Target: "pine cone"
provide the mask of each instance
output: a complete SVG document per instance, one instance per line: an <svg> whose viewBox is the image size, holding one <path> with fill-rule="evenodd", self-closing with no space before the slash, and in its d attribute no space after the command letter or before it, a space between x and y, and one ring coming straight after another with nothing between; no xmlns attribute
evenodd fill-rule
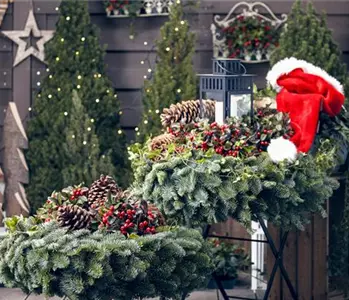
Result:
<svg viewBox="0 0 349 300"><path fill-rule="evenodd" d="M175 141L175 136L171 134L162 134L152 139L150 145L149 144L150 150L160 150L162 151L166 150L167 146Z"/></svg>
<svg viewBox="0 0 349 300"><path fill-rule="evenodd" d="M112 177L103 175L102 176L101 174L100 179L97 180L91 185L87 196L89 205L94 209L98 209L98 207L104 204L107 199L109 193L113 196L122 195L120 194L124 192L118 186Z"/></svg>
<svg viewBox="0 0 349 300"><path fill-rule="evenodd" d="M63 206L58 209L57 220L60 226L63 227L67 227L72 230L76 230L86 228L90 225L91 221L91 216L90 212L76 205L69 205L67 206Z"/></svg>
<svg viewBox="0 0 349 300"><path fill-rule="evenodd" d="M171 104L170 108L165 108L160 116L163 127L168 127L175 123L179 123L179 122L187 124L196 121L200 116L200 100L191 100L185 101L175 104ZM204 110L203 117L213 121L215 114L215 101L211 100L203 100L203 108Z"/></svg>

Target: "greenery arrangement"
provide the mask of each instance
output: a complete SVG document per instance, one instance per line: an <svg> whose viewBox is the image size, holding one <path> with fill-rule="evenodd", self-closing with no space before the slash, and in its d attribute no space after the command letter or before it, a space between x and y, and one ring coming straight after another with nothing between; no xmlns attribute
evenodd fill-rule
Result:
<svg viewBox="0 0 349 300"><path fill-rule="evenodd" d="M235 244L223 242L217 239L209 239L213 247L213 252L212 250L214 268L216 276L223 280L226 279L233 279L238 277L238 271L242 270L245 271L250 267L251 263L250 257L241 246Z"/></svg>
<svg viewBox="0 0 349 300"><path fill-rule="evenodd" d="M327 27L326 14L324 13L319 17L316 13L313 2L307 2L306 10L303 6L301 0L297 0L294 4L288 18L286 25L281 34L279 42L280 46L271 54L271 64L273 65L284 58L293 57L304 60L321 68L340 81L343 85L345 89L345 94L349 96L349 78L346 64L341 61L341 52L338 45L333 39L331 30ZM315 41L315 43L309 43L309 41Z"/></svg>
<svg viewBox="0 0 349 300"><path fill-rule="evenodd" d="M104 4L107 12L109 14L114 13L114 15L128 15L131 17L135 17L139 14L141 9L143 6L143 1L135 0L104 0Z"/></svg>
<svg viewBox="0 0 349 300"><path fill-rule="evenodd" d="M241 121L233 119L224 125L201 123L174 126L169 129L169 133L177 138L161 149L152 150L151 147L136 145L131 149L130 157L134 169L135 177L134 189L136 194L157 205L167 219L191 227L225 221L230 215L249 228L250 222L258 215L279 227L303 229L304 224L308 222L309 213L318 213L325 214L323 204L331 196L334 189L338 188L338 181L328 176L338 162L337 153L337 141L333 141L324 134L319 136L311 154L299 155L296 161L291 163L287 162L273 163L266 151L267 146L271 139L285 135L292 134L285 125L287 118L276 111L267 108L256 110L254 120L249 120L247 116Z"/></svg>
<svg viewBox="0 0 349 300"><path fill-rule="evenodd" d="M231 22L228 27L221 28L223 35L226 39L227 46L229 51L229 58L238 58L244 60L246 55L250 55L252 60L256 60L267 59L272 51L279 45L278 42L280 34L280 29L276 28L260 17L247 17L240 15Z"/></svg>
<svg viewBox="0 0 349 300"><path fill-rule="evenodd" d="M143 92L144 93L143 102L144 111L137 135L138 141L143 142L150 136L155 136L161 133L162 128L160 117L160 112L171 105L184 100L195 99L197 88L197 81L193 66L193 57L195 49L195 34L191 32L188 21L183 19L183 5L176 3L171 6L170 18L161 28L160 32L161 38L156 42L157 50L158 62L154 71L152 80L145 81Z"/></svg>
<svg viewBox="0 0 349 300"><path fill-rule="evenodd" d="M198 231L177 227L166 226L163 217L157 209L143 201L137 201L129 192L121 190L112 178L102 175L100 179L94 182L89 188L81 186L70 187L58 193L54 192L37 214L31 218L15 217L4 221L9 232L0 243L0 251L7 254L0 257L0 281L7 286L20 288L26 293L34 293L52 296L66 297L72 300L99 299L129 299L159 297L178 299L195 289L205 285L212 270L210 248Z"/></svg>
<svg viewBox="0 0 349 300"><path fill-rule="evenodd" d="M85 111L83 116L77 116L75 118L84 117L86 122L80 130L80 134L85 135L94 134L98 139L99 149L95 148L98 157L111 155L111 164L100 172L110 173L110 167L115 167L118 171L115 175L122 186L127 186L128 176L128 162L126 158L125 138L120 128L119 103L113 90L111 83L105 74L104 55L104 50L99 43L99 36L96 26L91 23L88 8L88 2L76 0L63 0L59 8L60 14L54 37L45 47L46 59L48 63L49 70L34 101L32 112L32 117L28 125L29 150L26 155L31 177L30 184L26 190L33 212L40 207L49 193L65 186L62 171L70 160L66 155L67 151L62 151L66 144L67 128L71 128L71 115L74 109L72 98L73 89L77 90ZM79 168L83 173L85 166L77 165L73 168ZM80 177L77 182L82 182L86 178ZM87 181L86 185L92 183ZM70 181L69 185L75 183ZM94 145L89 145L90 149Z"/></svg>

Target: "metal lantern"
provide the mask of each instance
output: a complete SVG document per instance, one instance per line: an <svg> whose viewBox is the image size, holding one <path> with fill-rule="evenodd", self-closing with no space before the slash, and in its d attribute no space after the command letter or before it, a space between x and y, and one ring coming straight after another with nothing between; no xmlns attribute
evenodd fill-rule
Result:
<svg viewBox="0 0 349 300"><path fill-rule="evenodd" d="M247 114L253 115L253 81L254 75L248 75L245 68L239 59L232 59L218 58L213 60L213 74L199 74L200 82L200 95L201 107L203 107L202 99L211 99L216 101L215 108L215 121L220 124L223 124L225 119L229 117L240 117ZM201 108L201 116L203 116L203 111Z"/></svg>

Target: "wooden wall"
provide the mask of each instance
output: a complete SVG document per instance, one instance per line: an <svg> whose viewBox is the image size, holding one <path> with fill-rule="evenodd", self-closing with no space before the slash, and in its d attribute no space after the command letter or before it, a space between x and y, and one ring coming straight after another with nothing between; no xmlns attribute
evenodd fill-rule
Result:
<svg viewBox="0 0 349 300"><path fill-rule="evenodd" d="M101 29L101 44L107 44L106 62L108 66L108 73L117 91L124 110L122 118L122 125L131 139L134 134L134 128L139 124L142 108L140 90L143 84L143 76L147 74L148 65L140 63L148 54L153 47L155 41L159 36L159 28L166 21L168 17L160 17L138 18L135 22L136 36L132 41L129 37L129 30L130 20L126 18L112 19L107 18L101 0L89 0L92 21ZM16 48L7 38L0 36L0 127L3 121L3 110L8 102L12 100L16 102L23 121L29 117L28 109L32 101L32 91L37 88L37 83L45 73L45 66L34 58L28 59L15 68L11 68ZM194 65L197 72L211 72L212 44L210 26L214 15L218 14L225 15L237 1L229 0L201 0L199 8L187 12L186 17L190 22L193 31L197 33L197 42ZM343 60L349 63L349 6L346 1L336 0L326 1L314 0L315 5L318 10L326 9L328 16L328 24L334 31L334 38L338 41L343 52ZM36 18L40 29L54 29L58 14L55 8L59 6L59 0L33 0L33 6ZM10 5L0 30L22 30L27 17L30 0L20 0ZM265 1L277 15L289 12L294 0L287 0L281 1L269 0ZM264 78L268 68L268 63L248 65L248 72L258 74L257 83L261 88L265 82ZM149 55L152 65L155 58L155 51Z"/></svg>

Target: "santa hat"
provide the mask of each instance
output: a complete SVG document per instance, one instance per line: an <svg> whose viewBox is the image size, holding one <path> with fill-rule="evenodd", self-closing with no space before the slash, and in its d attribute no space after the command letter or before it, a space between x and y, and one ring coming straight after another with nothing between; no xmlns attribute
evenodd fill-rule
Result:
<svg viewBox="0 0 349 300"><path fill-rule="evenodd" d="M283 60L274 65L267 75L267 81L278 92L276 100L278 110L289 114L292 127L295 133L291 140L295 145L298 152L308 152L311 148L317 131L320 112L322 110L331 117L335 116L341 111L345 98L343 91L343 86L334 78L322 69L302 60L291 57Z"/></svg>

